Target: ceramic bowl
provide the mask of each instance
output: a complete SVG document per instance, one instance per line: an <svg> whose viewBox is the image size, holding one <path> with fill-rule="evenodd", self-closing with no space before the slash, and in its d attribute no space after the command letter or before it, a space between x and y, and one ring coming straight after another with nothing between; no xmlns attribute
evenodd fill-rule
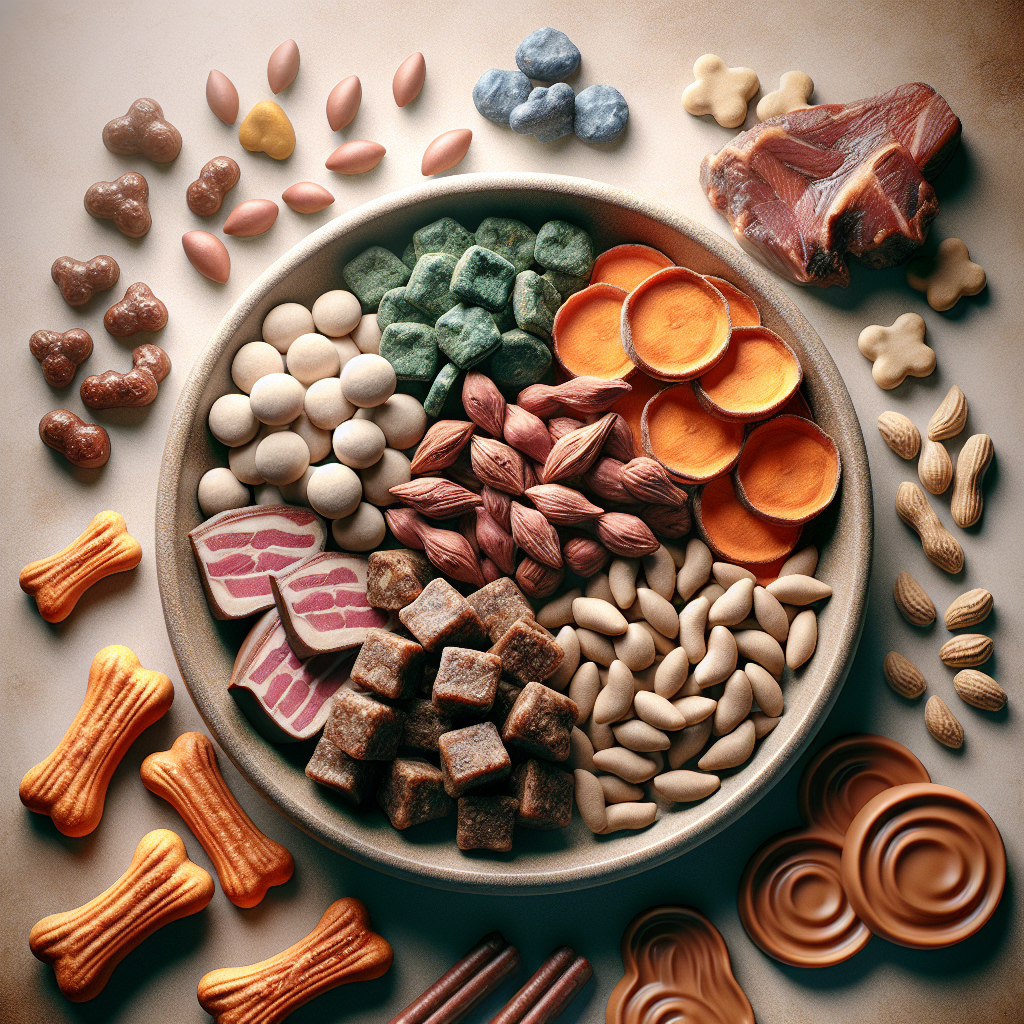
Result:
<svg viewBox="0 0 1024 1024"><path fill-rule="evenodd" d="M445 888L479 892L568 890L618 879L685 853L736 821L779 780L810 742L838 696L862 629L872 541L872 503L866 451L857 417L838 369L812 327L762 268L722 238L684 216L619 189L582 179L524 173L457 175L389 195L354 210L319 228L272 265L236 302L197 361L181 393L166 444L157 505L157 553L160 590L171 644L190 694L213 735L247 780L286 817L330 848L390 874ZM311 304L321 292L340 286L339 267L369 245L381 244L400 254L416 228L448 214L472 229L487 215L516 216L536 229L549 218L567 219L591 231L597 252L623 242L647 243L691 269L731 279L756 299L766 324L798 351L805 369L804 391L818 423L837 441L844 470L840 495L811 528L822 550L818 573L835 591L819 617L819 643L813 659L786 683L786 710L779 726L764 739L745 768L724 774L721 789L703 802L666 809L649 829L597 837L575 816L569 829L553 832L518 830L513 854L469 856L456 848L452 818L398 832L376 807L357 813L303 774L313 743L271 745L250 723L226 688L234 657L251 623L221 623L210 616L186 534L202 521L195 490L204 471L226 461L205 426L213 400L232 389L228 367L241 344L258 339L264 314L284 300Z"/></svg>

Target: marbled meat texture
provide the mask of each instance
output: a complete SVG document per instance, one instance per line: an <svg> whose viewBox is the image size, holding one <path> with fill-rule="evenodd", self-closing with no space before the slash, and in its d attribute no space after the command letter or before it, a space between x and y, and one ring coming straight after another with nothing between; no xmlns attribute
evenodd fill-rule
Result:
<svg viewBox="0 0 1024 1024"><path fill-rule="evenodd" d="M771 269L796 283L845 286L849 281L848 254L875 268L891 267L907 259L924 241L939 204L930 181L945 167L959 143L962 125L943 98L925 83L904 84L884 94L848 104L818 105L771 118L740 134L716 154L704 157L699 178L713 206L727 218L741 247Z"/></svg>
<svg viewBox="0 0 1024 1024"><path fill-rule="evenodd" d="M271 584L279 612L293 650L301 657L341 650L363 644L368 627L388 628L389 614L369 606L366 594L367 559L358 555L330 552L318 555L292 570L272 577Z"/></svg>
<svg viewBox="0 0 1024 1024"><path fill-rule="evenodd" d="M270 575L296 567L325 548L326 530L323 520L310 510L286 505L267 505L226 511L211 518L190 532L189 536L211 610L216 619L240 619L275 606L270 584Z"/></svg>

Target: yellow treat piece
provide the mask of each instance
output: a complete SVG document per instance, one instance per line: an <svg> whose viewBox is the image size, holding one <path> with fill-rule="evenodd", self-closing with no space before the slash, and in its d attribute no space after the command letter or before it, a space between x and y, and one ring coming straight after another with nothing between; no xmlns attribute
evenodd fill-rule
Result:
<svg viewBox="0 0 1024 1024"><path fill-rule="evenodd" d="M293 126L282 108L274 101L261 101L254 106L246 116L239 128L239 141L246 150L253 152L263 152L274 159L283 160L290 156L294 150L296 140Z"/></svg>

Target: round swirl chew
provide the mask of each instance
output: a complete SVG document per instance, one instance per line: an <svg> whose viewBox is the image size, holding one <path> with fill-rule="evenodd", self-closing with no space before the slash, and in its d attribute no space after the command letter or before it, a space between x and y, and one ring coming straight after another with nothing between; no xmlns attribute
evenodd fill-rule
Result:
<svg viewBox="0 0 1024 1024"><path fill-rule="evenodd" d="M1006 854L996 824L978 803L956 789L929 783L913 783L885 790L863 807L849 827L844 841L841 868L842 884L852 906L872 931L895 943L913 948L936 948L958 943L977 932L991 917L1002 896L1006 875Z"/></svg>

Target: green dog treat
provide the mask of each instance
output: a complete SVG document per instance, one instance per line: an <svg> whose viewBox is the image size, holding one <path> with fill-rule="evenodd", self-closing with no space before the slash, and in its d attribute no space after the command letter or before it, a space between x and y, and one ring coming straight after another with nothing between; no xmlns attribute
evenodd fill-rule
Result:
<svg viewBox="0 0 1024 1024"><path fill-rule="evenodd" d="M468 304L480 306L489 311L497 312L508 302L516 275L516 270L513 264L495 252L478 245L473 245L459 259L452 278L451 289Z"/></svg>
<svg viewBox="0 0 1024 1024"><path fill-rule="evenodd" d="M384 331L381 338L379 354L391 363L399 380L416 381L431 381L437 372L438 350L434 328L427 325L405 322L390 324Z"/></svg>
<svg viewBox="0 0 1024 1024"><path fill-rule="evenodd" d="M401 259L404 264L411 270L415 265L417 257L416 257L414 244L411 240L404 250Z"/></svg>
<svg viewBox="0 0 1024 1024"><path fill-rule="evenodd" d="M530 268L533 264L537 235L523 222L510 218L490 217L483 220L477 230L475 236L477 244L498 253L514 265L517 273Z"/></svg>
<svg viewBox="0 0 1024 1024"><path fill-rule="evenodd" d="M589 276L580 276L565 274L552 270L548 270L541 276L554 286L561 296L563 301L573 294L588 286L590 282Z"/></svg>
<svg viewBox="0 0 1024 1024"><path fill-rule="evenodd" d="M374 246L364 251L343 267L342 276L347 286L359 299L364 313L375 311L385 293L406 284L410 275L410 269L390 251L378 246Z"/></svg>
<svg viewBox="0 0 1024 1024"><path fill-rule="evenodd" d="M467 306L460 303L447 312L437 321L436 328L437 346L459 369L466 369L485 359L501 343L501 335L492 317L487 310L477 306Z"/></svg>
<svg viewBox="0 0 1024 1024"><path fill-rule="evenodd" d="M552 354L546 343L536 336L519 329L514 329L502 334L500 347L491 355L486 372L500 389L517 390L539 382L544 376L552 363Z"/></svg>
<svg viewBox="0 0 1024 1024"><path fill-rule="evenodd" d="M450 217L444 217L416 231L413 236L416 261L426 254L437 253L447 253L458 259L474 242L474 236L460 224Z"/></svg>
<svg viewBox="0 0 1024 1024"><path fill-rule="evenodd" d="M535 249L535 261L546 269L576 276L589 276L594 262L593 247L589 234L579 227L563 221L553 220L543 225L538 234Z"/></svg>
<svg viewBox="0 0 1024 1024"><path fill-rule="evenodd" d="M406 297L408 301L433 318L432 323L461 301L450 289L451 280L457 263L456 257L448 253L426 253L417 261L406 287Z"/></svg>
<svg viewBox="0 0 1024 1024"><path fill-rule="evenodd" d="M377 324L381 331L394 323L415 323L433 327L437 318L430 316L415 306L408 300L407 287L400 287L389 290L381 299L377 313Z"/></svg>
<svg viewBox="0 0 1024 1024"><path fill-rule="evenodd" d="M516 327L516 322L512 303L510 300L500 311L490 313L501 334Z"/></svg>
<svg viewBox="0 0 1024 1024"><path fill-rule="evenodd" d="M520 328L550 341L555 314L561 304L561 296L554 286L532 270L526 270L517 275L513 291L513 308L516 324Z"/></svg>
<svg viewBox="0 0 1024 1024"><path fill-rule="evenodd" d="M447 363L437 374L423 403L423 408L428 416L438 418L446 401L454 388L459 376L459 369L452 363Z"/></svg>

